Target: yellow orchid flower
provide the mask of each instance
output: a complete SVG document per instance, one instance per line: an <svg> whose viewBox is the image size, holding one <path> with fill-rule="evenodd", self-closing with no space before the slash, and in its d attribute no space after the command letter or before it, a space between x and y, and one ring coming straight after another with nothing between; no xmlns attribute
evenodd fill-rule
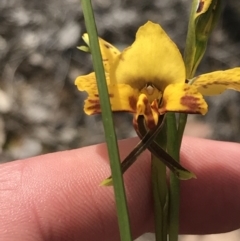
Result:
<svg viewBox="0 0 240 241"><path fill-rule="evenodd" d="M186 76L184 63L181 55L177 47L160 26L149 21L138 29L136 39L132 45L121 52L113 46L105 41L99 38L99 42L104 66L110 100L112 111L127 111L133 113L136 121L140 114L145 118L146 125L150 130L157 125L159 116L167 112L173 112L196 113L204 115L207 111L207 105L201 94L218 94L229 88L240 90L240 68L236 68L228 71L219 71L199 76L190 81L191 85L186 83ZM80 91L87 91L88 97L85 102L84 111L89 115L101 112L100 104L96 81L94 72L87 75L77 77L75 83ZM88 35L84 34L83 39L89 45Z"/></svg>

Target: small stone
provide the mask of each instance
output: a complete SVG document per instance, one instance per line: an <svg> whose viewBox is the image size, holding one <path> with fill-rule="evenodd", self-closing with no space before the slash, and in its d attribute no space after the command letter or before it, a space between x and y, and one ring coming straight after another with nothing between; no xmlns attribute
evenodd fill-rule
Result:
<svg viewBox="0 0 240 241"><path fill-rule="evenodd" d="M10 111L11 107L11 100L9 96L4 91L0 90L0 113L6 113Z"/></svg>

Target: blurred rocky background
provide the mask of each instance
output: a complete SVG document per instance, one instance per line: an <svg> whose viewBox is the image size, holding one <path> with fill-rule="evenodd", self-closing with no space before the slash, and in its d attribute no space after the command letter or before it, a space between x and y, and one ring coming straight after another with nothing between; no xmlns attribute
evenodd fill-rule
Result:
<svg viewBox="0 0 240 241"><path fill-rule="evenodd" d="M78 45L82 43L81 36L85 31L83 16L80 6L79 0L54 0L50 1L26 0L0 0L0 161L7 161L50 152L75 148L103 141L103 130L100 116L86 116L83 112L83 101L87 94L78 92L74 84L74 79L79 75L89 73L92 69L91 56L76 49ZM112 0L93 0L99 34L102 37L122 49L133 42L137 28L148 20L160 23L183 52L187 28L188 17L191 0L175 0L171 1L161 0ZM200 73L239 66L240 48L240 4L238 0L225 1L221 19L209 42L208 50L198 71ZM209 138L233 141L240 141L240 107L239 109L240 95L231 90L218 98L209 98L210 111L205 117L191 118L187 130L187 134L204 136ZM115 119L118 138L124 138L134 135L131 125L131 116L115 114Z"/></svg>

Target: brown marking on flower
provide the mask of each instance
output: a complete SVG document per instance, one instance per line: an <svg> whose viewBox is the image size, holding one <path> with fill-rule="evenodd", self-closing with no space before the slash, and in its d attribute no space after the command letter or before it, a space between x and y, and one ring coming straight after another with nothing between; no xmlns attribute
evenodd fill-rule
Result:
<svg viewBox="0 0 240 241"><path fill-rule="evenodd" d="M113 47L112 46L106 43L105 42L104 46L109 49Z"/></svg>
<svg viewBox="0 0 240 241"><path fill-rule="evenodd" d="M152 115L152 113L150 105L147 105L144 112L144 115L148 116Z"/></svg>
<svg viewBox="0 0 240 241"><path fill-rule="evenodd" d="M150 116L148 116L146 122L146 124L147 128L151 130L152 129L156 127L156 125L152 115Z"/></svg>
<svg viewBox="0 0 240 241"><path fill-rule="evenodd" d="M85 109L91 111L93 115L94 114L102 112L99 110L101 110L100 103L99 99L88 99L88 102L92 105L90 105L84 108L87 108Z"/></svg>
<svg viewBox="0 0 240 241"><path fill-rule="evenodd" d="M86 107L86 110L91 112L91 114L96 114L101 113L101 111L100 104L95 104L97 105L93 105Z"/></svg>
<svg viewBox="0 0 240 241"><path fill-rule="evenodd" d="M208 85L206 83L205 85L201 85L202 88L207 89L208 87Z"/></svg>
<svg viewBox="0 0 240 241"><path fill-rule="evenodd" d="M204 5L204 1L202 0L200 0L199 3L198 8L197 6L197 11L196 12L198 13L202 11Z"/></svg>
<svg viewBox="0 0 240 241"><path fill-rule="evenodd" d="M101 113L101 109L99 107L98 109L94 109L92 112L92 114L97 114Z"/></svg>
<svg viewBox="0 0 240 241"><path fill-rule="evenodd" d="M100 103L99 99L88 99L87 101L92 104L99 104Z"/></svg>
<svg viewBox="0 0 240 241"><path fill-rule="evenodd" d="M125 61L125 60L122 54L119 56L119 58L121 61Z"/></svg>
<svg viewBox="0 0 240 241"><path fill-rule="evenodd" d="M137 100L134 96L130 96L129 99L129 104L132 110L135 111L136 110Z"/></svg>
<svg viewBox="0 0 240 241"><path fill-rule="evenodd" d="M225 81L223 81L215 82L215 84L223 85L230 86L233 84L240 85L239 81L233 81L230 79L231 82Z"/></svg>
<svg viewBox="0 0 240 241"><path fill-rule="evenodd" d="M145 96L143 100L143 102L145 106L149 105L149 102L146 96Z"/></svg>
<svg viewBox="0 0 240 241"><path fill-rule="evenodd" d="M156 112L158 112L158 103L159 101L155 99L151 104L151 108Z"/></svg>
<svg viewBox="0 0 240 241"><path fill-rule="evenodd" d="M201 108L200 109L199 101L200 99L196 97L192 96L185 95L187 96L183 96L181 99L180 103L183 105L188 107L189 111L191 111L195 113L198 113ZM188 111L187 109L186 113Z"/></svg>
<svg viewBox="0 0 240 241"><path fill-rule="evenodd" d="M114 94L110 93L109 96L109 98L113 98L114 96ZM99 94L94 94L94 97L99 98ZM93 100L89 99L91 101L95 101L97 100Z"/></svg>
<svg viewBox="0 0 240 241"><path fill-rule="evenodd" d="M191 87L186 85L183 90L186 92L190 89L190 88Z"/></svg>
<svg viewBox="0 0 240 241"><path fill-rule="evenodd" d="M167 111L165 107L164 106L158 109L158 113L161 115L165 114Z"/></svg>
<svg viewBox="0 0 240 241"><path fill-rule="evenodd" d="M146 96L143 100L143 102L145 106L144 115L145 116L146 126L149 128L147 129L152 129L156 127L155 121L153 115L151 106Z"/></svg>
<svg viewBox="0 0 240 241"><path fill-rule="evenodd" d="M220 80L216 80L212 83L210 84L222 85L229 86L234 82L229 83L231 82Z"/></svg>
<svg viewBox="0 0 240 241"><path fill-rule="evenodd" d="M144 116L145 114L147 116L152 114L150 105L148 100L146 96L143 98L143 102L145 106L144 112Z"/></svg>
<svg viewBox="0 0 240 241"><path fill-rule="evenodd" d="M134 117L133 120L133 126L136 131L138 130L138 123L136 117Z"/></svg>

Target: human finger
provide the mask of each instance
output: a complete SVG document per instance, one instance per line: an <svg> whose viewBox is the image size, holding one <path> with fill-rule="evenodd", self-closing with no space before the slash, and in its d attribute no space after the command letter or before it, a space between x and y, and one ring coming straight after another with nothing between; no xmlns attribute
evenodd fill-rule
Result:
<svg viewBox="0 0 240 241"><path fill-rule="evenodd" d="M1 184L2 216L1 221L3 230L11 230L11 232L5 232L6 236L5 240L15 240L6 238L16 235L26 236L25 240L96 240L118 240L119 238L113 192L111 188L98 187L100 182L110 174L105 144L75 150L47 155L1 165L0 172ZM213 233L233 230L239 225L239 211L237 199L233 199L234 193L229 191L223 203L231 203L222 212L224 204L222 204L221 193L217 187L221 186L224 180L223 193L234 186L235 192L240 193L238 186L239 180L235 174L240 172L237 161L240 155L238 144L231 144L191 138L184 138L182 153L182 163L196 173L198 180L183 181L181 187L181 207L180 224L182 233ZM153 226L150 175L150 156L146 151L125 175L125 181L134 237L148 230L152 231ZM119 142L122 158L127 155L136 143L138 139L130 139ZM218 201L218 205L207 204L210 199L214 201ZM228 215L227 225L224 221L225 214ZM228 149L232 155L224 155ZM196 193L201 193L201 196L196 198ZM235 168L231 168L231 163L235 164ZM15 228L9 229L9 225ZM206 183L208 188L206 193ZM226 175L228 178L223 180Z"/></svg>

